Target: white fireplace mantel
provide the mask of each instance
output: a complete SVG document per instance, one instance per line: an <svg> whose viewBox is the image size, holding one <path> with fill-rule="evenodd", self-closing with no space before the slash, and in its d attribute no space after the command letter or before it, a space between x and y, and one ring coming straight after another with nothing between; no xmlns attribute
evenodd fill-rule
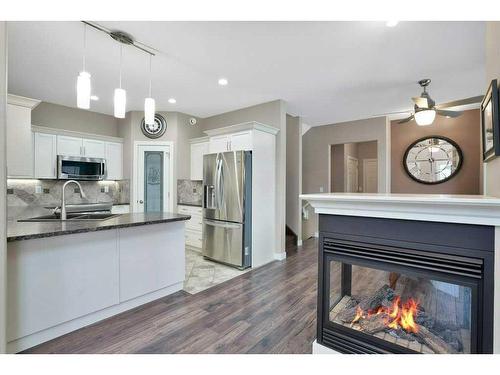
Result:
<svg viewBox="0 0 500 375"><path fill-rule="evenodd" d="M500 198L477 195L441 195L429 194L351 193L320 193L299 195L301 199L309 202L317 214L340 215L395 219L467 224L495 226L495 240L494 247L495 255L494 278L494 306L500 306ZM494 317L494 339L493 348L495 354L500 354L500 314L495 308ZM327 353L332 351L315 342L313 353Z"/></svg>
<svg viewBox="0 0 500 375"><path fill-rule="evenodd" d="M319 194L304 194L299 197L308 201L318 214L326 214L386 218L470 224L500 226L500 198L477 195L446 195L424 194L356 193L321 193Z"/></svg>

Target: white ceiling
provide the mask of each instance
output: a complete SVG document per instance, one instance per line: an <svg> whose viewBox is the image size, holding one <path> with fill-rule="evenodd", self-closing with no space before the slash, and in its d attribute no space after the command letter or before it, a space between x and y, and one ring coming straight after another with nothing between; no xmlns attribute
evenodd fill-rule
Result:
<svg viewBox="0 0 500 375"><path fill-rule="evenodd" d="M286 100L290 114L303 116L309 125L320 125L369 117L376 114L406 109L411 106L410 97L421 93L416 81L422 78L432 78L430 92L437 103L478 95L485 91L484 52L485 26L484 22L402 22L394 28L387 28L384 22L96 22L106 27L127 32L137 40L161 51L153 60L153 94L157 102L157 109L185 112L201 118L276 99ZM81 69L83 45L83 25L78 22L9 22L9 92L50 102L74 107L76 103L76 76ZM93 111L111 114L113 90L118 84L119 45L108 36L88 27L87 34L87 69L92 75L93 93L101 98L91 104ZM123 87L127 90L128 100L127 110L141 110L148 87L148 56L127 45L124 49ZM225 87L218 86L217 79L226 76L230 84ZM177 105L168 104L169 97L177 98Z"/></svg>

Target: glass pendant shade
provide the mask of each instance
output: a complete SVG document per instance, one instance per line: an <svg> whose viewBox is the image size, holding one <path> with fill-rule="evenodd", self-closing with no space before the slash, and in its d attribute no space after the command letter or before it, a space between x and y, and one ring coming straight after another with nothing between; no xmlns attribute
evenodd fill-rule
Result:
<svg viewBox="0 0 500 375"><path fill-rule="evenodd" d="M126 92L124 89L120 88L116 88L114 92L114 116L117 118L125 118L126 106Z"/></svg>
<svg viewBox="0 0 500 375"><path fill-rule="evenodd" d="M83 109L89 109L90 107L91 85L91 81L90 83L91 75L87 72L83 71L79 73L77 80L77 107Z"/></svg>
<svg viewBox="0 0 500 375"><path fill-rule="evenodd" d="M144 107L145 124L150 125L154 124L155 114L155 100L152 98L145 98Z"/></svg>
<svg viewBox="0 0 500 375"><path fill-rule="evenodd" d="M416 123L420 126L424 126L431 125L435 119L436 113L434 109L424 109L426 110L421 110L415 113L415 119Z"/></svg>

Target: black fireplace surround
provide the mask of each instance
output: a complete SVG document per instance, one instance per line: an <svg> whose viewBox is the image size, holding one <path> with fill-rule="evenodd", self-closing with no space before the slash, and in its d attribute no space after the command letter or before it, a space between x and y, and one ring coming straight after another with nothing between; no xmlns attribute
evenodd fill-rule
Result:
<svg viewBox="0 0 500 375"><path fill-rule="evenodd" d="M318 343L342 353L444 353L448 354L493 353L493 313L494 227L488 226L333 215L319 215L319 253L317 339Z"/></svg>

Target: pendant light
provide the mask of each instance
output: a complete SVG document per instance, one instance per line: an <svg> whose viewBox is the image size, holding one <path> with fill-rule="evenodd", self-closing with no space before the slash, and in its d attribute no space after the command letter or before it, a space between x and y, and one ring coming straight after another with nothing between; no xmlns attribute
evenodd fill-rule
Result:
<svg viewBox="0 0 500 375"><path fill-rule="evenodd" d="M85 71L86 39L86 25L84 25L83 42L83 69L79 74L77 78L77 107L83 109L90 109L91 84L91 74Z"/></svg>
<svg viewBox="0 0 500 375"><path fill-rule="evenodd" d="M122 87L122 45L120 45L120 60L119 83L119 88L114 89L114 116L117 118L125 118L126 106L126 91Z"/></svg>
<svg viewBox="0 0 500 375"><path fill-rule="evenodd" d="M149 58L149 97L145 98L144 107L144 112L145 124L149 125L153 125L154 124L155 116L155 101L152 97L151 90L152 92L152 56L150 53Z"/></svg>

